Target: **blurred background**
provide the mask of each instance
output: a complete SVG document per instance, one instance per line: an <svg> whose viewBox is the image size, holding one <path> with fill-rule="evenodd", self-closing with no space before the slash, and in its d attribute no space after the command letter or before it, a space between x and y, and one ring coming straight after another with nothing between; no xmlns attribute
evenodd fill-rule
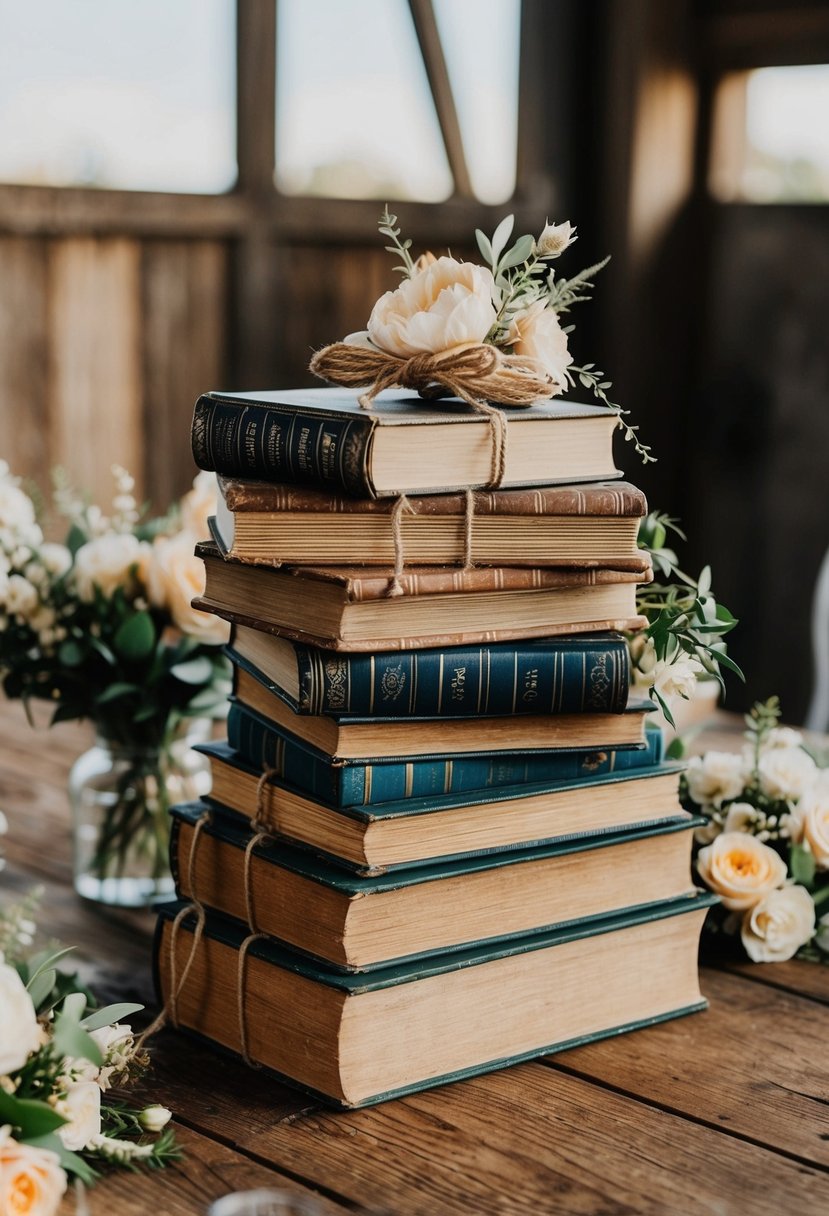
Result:
<svg viewBox="0 0 829 1216"><path fill-rule="evenodd" d="M0 394L4 455L15 472L46 485L52 465L64 465L77 484L108 500L113 460L131 468L145 497L162 509L193 477L188 440L192 403L200 390L301 386L312 349L364 326L373 301L396 281L375 227L386 200L417 248L474 255L470 236L514 210L519 231L538 232L546 219L576 221L580 239L561 270L566 274L612 252L593 303L582 305L571 345L578 359L602 366L660 459L644 470L628 450L619 451L629 477L646 488L652 506L682 517L690 542L680 550L687 569L711 561L716 595L742 619L730 649L749 674L745 689L730 681L732 709L779 691L788 721L802 720L813 684L808 620L816 574L829 540L829 6L825 0L145 0L140 5L97 0L0 0Z"/></svg>

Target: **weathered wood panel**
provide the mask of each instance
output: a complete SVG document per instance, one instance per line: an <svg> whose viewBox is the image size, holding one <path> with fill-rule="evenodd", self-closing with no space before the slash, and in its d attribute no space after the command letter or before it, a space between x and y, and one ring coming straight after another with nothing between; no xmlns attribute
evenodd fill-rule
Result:
<svg viewBox="0 0 829 1216"><path fill-rule="evenodd" d="M146 495L156 511L163 512L171 501L187 489L194 473L189 441L193 403L200 392L226 386L227 280L227 250L223 244L211 241L178 242L147 241L142 249L142 292L143 338L142 346L143 448Z"/></svg>
<svg viewBox="0 0 829 1216"><path fill-rule="evenodd" d="M112 488L111 464L120 463L135 475L139 497L143 492L143 452L140 347L140 247L133 240L80 238L53 242L49 256L49 410L53 461L65 467L75 483L105 505L111 500Z"/></svg>
<svg viewBox="0 0 829 1216"><path fill-rule="evenodd" d="M5 238L0 240L0 414L3 438L0 455L9 462L13 472L44 485L44 473L49 463L49 430L47 414L47 332L46 243L40 239Z"/></svg>

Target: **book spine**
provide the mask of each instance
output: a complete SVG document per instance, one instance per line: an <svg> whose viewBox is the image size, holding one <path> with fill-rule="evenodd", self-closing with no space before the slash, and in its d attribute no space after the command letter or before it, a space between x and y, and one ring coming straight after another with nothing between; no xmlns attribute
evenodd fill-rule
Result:
<svg viewBox="0 0 829 1216"><path fill-rule="evenodd" d="M375 805L420 797L481 791L514 785L552 783L654 765L662 758L662 736L659 730L647 730L645 748L576 753L554 752L517 756L463 756L453 760L419 759L411 762L336 764L302 747L285 732L269 726L234 703L230 708L227 723L229 745L248 763L259 769L272 768L275 776L327 804L335 806Z"/></svg>
<svg viewBox="0 0 829 1216"><path fill-rule="evenodd" d="M193 458L199 467L225 476L333 487L361 497L374 496L367 470L367 451L372 428L372 419L355 416L336 417L319 411L303 412L284 406L239 405L210 397L202 397L196 402L191 433Z"/></svg>
<svg viewBox="0 0 829 1216"><path fill-rule="evenodd" d="M300 692L299 713L374 718L427 718L604 712L621 712L626 704L629 681L628 649L623 639L570 638L565 645L550 644L545 650L522 645L465 647L406 652L370 654L342 654L296 644Z"/></svg>

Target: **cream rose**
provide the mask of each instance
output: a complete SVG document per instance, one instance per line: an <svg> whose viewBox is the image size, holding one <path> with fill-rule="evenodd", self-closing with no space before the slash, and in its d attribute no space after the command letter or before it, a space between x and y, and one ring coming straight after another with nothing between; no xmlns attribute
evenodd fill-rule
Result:
<svg viewBox="0 0 829 1216"><path fill-rule="evenodd" d="M208 517L215 515L217 502L217 483L215 473L201 471L194 480L192 489L181 499L181 514L182 528L200 540L209 536Z"/></svg>
<svg viewBox="0 0 829 1216"><path fill-rule="evenodd" d="M150 601L154 606L168 610L177 628L200 641L209 644L223 644L229 639L229 625L220 618L192 608L191 600L203 593L205 582L204 565L195 555L194 548L197 538L187 532L181 532L172 537L156 539L144 571Z"/></svg>
<svg viewBox="0 0 829 1216"><path fill-rule="evenodd" d="M719 809L724 802L737 798L743 791L748 775L748 766L746 760L738 754L710 751L702 757L693 757L689 760L686 776L688 792L692 800L699 805L711 804Z"/></svg>
<svg viewBox="0 0 829 1216"><path fill-rule="evenodd" d="M24 1065L29 1055L41 1046L41 1032L31 998L17 971L3 961L0 954L0 1076L15 1072Z"/></svg>
<svg viewBox="0 0 829 1216"><path fill-rule="evenodd" d="M6 610L10 615L15 614L25 619L31 616L37 609L39 602L39 597L36 587L28 580L19 574L12 574L8 579L5 591Z"/></svg>
<svg viewBox="0 0 829 1216"><path fill-rule="evenodd" d="M510 325L507 340L514 354L537 361L554 382L559 393L567 386L566 368L572 363L572 357L568 351L567 336L560 324L556 312L547 306L544 300L538 300L530 308L514 317Z"/></svg>
<svg viewBox="0 0 829 1216"><path fill-rule="evenodd" d="M755 822L756 814L755 808L751 804L743 802L733 802L728 808L724 826L725 832L749 832L753 823Z"/></svg>
<svg viewBox="0 0 829 1216"><path fill-rule="evenodd" d="M744 916L741 931L742 944L753 962L774 962L788 960L813 936L815 929L815 907L811 897L804 887L797 885L789 885L777 890L772 890Z"/></svg>
<svg viewBox="0 0 829 1216"><path fill-rule="evenodd" d="M698 871L706 885L720 896L725 907L732 911L744 911L753 907L771 891L783 885L787 872L786 865L775 851L752 836L739 832L724 832L700 851L697 861Z"/></svg>
<svg viewBox="0 0 829 1216"><path fill-rule="evenodd" d="M74 577L79 597L86 602L94 600L94 590L97 586L106 597L111 597L117 588L129 585L131 570L140 566L146 547L134 535L121 533L108 533L84 544L75 554Z"/></svg>
<svg viewBox="0 0 829 1216"><path fill-rule="evenodd" d="M657 663L654 673L653 688L664 700L678 696L689 701L695 696L698 688L697 679L704 669L699 661L691 657L683 657L670 662L663 660Z"/></svg>
<svg viewBox="0 0 829 1216"><path fill-rule="evenodd" d="M45 570L54 578L59 578L67 572L72 563L71 554L67 546L57 543L47 542L40 547L39 556L40 561Z"/></svg>
<svg viewBox="0 0 829 1216"><path fill-rule="evenodd" d="M799 839L810 847L816 866L819 870L829 869L829 793L824 789L808 790L798 804L796 810L796 819Z"/></svg>
<svg viewBox="0 0 829 1216"><path fill-rule="evenodd" d="M8 1126L0 1129L0 1213L4 1216L53 1216L57 1211L67 1186L67 1179L55 1152L20 1143L12 1139Z"/></svg>
<svg viewBox="0 0 829 1216"><path fill-rule="evenodd" d="M81 1080L69 1088L65 1096L58 1104L58 1111L69 1121L57 1129L57 1133L66 1149L73 1151L80 1151L87 1147L101 1132L101 1090L97 1082L90 1080Z"/></svg>
<svg viewBox="0 0 829 1216"><path fill-rule="evenodd" d="M492 296L494 285L490 269L444 256L437 259L402 282L396 290L385 293L374 305L368 323L368 336L373 344L388 353L404 358L423 353L439 353L462 345L482 343L497 318Z"/></svg>
<svg viewBox="0 0 829 1216"><path fill-rule="evenodd" d="M777 799L797 800L814 780L818 770L814 760L801 747L775 747L764 753L760 758L758 766L762 788L769 797Z"/></svg>
<svg viewBox="0 0 829 1216"><path fill-rule="evenodd" d="M799 747L803 742L803 736L801 732L789 727L776 727L771 730L766 738L764 745L764 750Z"/></svg>

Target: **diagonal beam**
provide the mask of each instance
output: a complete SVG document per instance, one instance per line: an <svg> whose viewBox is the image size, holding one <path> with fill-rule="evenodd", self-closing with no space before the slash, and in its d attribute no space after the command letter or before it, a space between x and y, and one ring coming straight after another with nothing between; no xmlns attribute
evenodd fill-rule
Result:
<svg viewBox="0 0 829 1216"><path fill-rule="evenodd" d="M459 122L445 57L438 29L432 0L409 0L409 6L433 98L450 167L454 180L456 194L462 197L473 198L473 192L465 155Z"/></svg>

